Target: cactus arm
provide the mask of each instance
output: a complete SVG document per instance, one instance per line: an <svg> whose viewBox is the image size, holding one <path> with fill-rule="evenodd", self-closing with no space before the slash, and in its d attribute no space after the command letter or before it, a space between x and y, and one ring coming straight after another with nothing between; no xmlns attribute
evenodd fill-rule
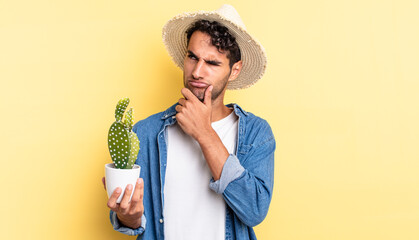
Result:
<svg viewBox="0 0 419 240"><path fill-rule="evenodd" d="M138 137L135 132L130 132L129 135L130 135L130 139L131 145L129 159L127 164L125 168L128 169L134 168L133 167L137 158L138 153L140 148L139 143L139 141Z"/></svg>
<svg viewBox="0 0 419 240"><path fill-rule="evenodd" d="M123 115L130 101L129 98L124 98L120 100L119 101L116 107L115 112L115 116L116 122L121 122Z"/></svg>
<svg viewBox="0 0 419 240"><path fill-rule="evenodd" d="M130 108L125 115L124 122L124 124L126 129L131 132L133 124L134 124L133 115L133 108Z"/></svg>

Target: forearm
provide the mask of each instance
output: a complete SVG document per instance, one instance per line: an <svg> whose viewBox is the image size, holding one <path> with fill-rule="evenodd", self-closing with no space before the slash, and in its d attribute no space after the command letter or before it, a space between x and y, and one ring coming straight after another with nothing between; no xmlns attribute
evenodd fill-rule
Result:
<svg viewBox="0 0 419 240"><path fill-rule="evenodd" d="M201 135L201 137L197 139L198 143L199 143L205 159L206 159L208 165L214 179L216 180L220 179L223 167L229 155L229 153L216 132L212 128L205 134Z"/></svg>

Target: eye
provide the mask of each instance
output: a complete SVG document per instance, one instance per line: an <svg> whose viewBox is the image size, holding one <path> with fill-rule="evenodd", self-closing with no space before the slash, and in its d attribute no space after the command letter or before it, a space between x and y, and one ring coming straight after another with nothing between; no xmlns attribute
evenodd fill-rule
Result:
<svg viewBox="0 0 419 240"><path fill-rule="evenodd" d="M215 66L219 66L220 64L214 61L207 61L208 64Z"/></svg>
<svg viewBox="0 0 419 240"><path fill-rule="evenodd" d="M197 57L191 54L188 54L188 58L192 59L193 60L197 60Z"/></svg>

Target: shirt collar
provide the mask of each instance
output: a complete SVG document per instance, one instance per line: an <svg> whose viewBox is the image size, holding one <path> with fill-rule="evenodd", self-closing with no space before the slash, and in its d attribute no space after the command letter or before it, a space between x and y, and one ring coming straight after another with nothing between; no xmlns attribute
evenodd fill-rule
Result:
<svg viewBox="0 0 419 240"><path fill-rule="evenodd" d="M177 103L176 103L170 107L166 110L164 111L162 116L161 119L164 120L171 117L175 116L177 112L176 113L175 107L179 104ZM230 103L230 104L225 105L230 108L233 108L236 115L239 116L241 113L247 116L248 114L248 112L247 112L241 108L238 104L234 103Z"/></svg>

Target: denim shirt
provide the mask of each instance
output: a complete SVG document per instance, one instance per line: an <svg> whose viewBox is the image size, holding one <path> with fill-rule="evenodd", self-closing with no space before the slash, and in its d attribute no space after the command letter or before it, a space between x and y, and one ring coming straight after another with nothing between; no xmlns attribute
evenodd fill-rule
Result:
<svg viewBox="0 0 419 240"><path fill-rule="evenodd" d="M256 239L253 227L262 222L267 214L272 196L274 179L274 153L276 145L273 133L267 121L244 110L236 104L228 104L227 107L232 108L239 119L236 154L230 154L223 167L220 179L215 182L212 177L208 183L210 189L223 196L226 203L226 215L225 240L240 239ZM138 235L137 239L154 240L164 240L164 219L163 215L165 174L167 161L167 127L177 122L175 104L165 111L153 115L136 123L133 128L140 140L140 150L136 162L141 168L140 176L144 181L144 194L143 198L144 210L141 226L136 229L127 228L118 221L115 212L110 211L110 219L114 229L128 235Z"/></svg>

